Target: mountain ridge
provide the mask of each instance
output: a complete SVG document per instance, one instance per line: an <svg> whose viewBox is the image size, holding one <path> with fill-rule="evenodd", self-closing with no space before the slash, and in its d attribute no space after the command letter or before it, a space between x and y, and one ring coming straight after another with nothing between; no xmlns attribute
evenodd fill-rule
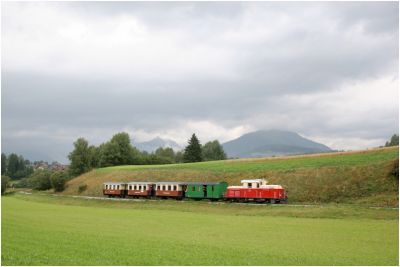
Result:
<svg viewBox="0 0 400 267"><path fill-rule="evenodd" d="M160 147L167 148L165 147L169 147L171 148L175 151L181 150L182 148L179 144L172 140L168 139L163 139L158 136L148 141L135 143L133 144L136 148L140 150L149 152L149 153L153 152Z"/></svg>
<svg viewBox="0 0 400 267"><path fill-rule="evenodd" d="M260 130L253 132L247 133L233 140L223 143L222 145L229 158L230 157L236 157L240 158L249 157L264 157L273 156L290 155L303 154L316 153L333 152L330 148L325 145L318 143L303 137L297 133L289 131L278 130L272 129L274 130Z"/></svg>

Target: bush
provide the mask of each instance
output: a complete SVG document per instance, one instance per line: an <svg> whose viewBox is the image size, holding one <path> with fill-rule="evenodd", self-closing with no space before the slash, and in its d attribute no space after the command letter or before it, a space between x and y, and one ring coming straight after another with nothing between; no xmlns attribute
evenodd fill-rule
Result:
<svg viewBox="0 0 400 267"><path fill-rule="evenodd" d="M1 178L1 195L4 195L5 192L9 182L11 180L8 176L2 175Z"/></svg>
<svg viewBox="0 0 400 267"><path fill-rule="evenodd" d="M65 184L68 179L68 175L64 172L60 171L59 172L55 172L51 174L50 179L51 185L55 192L60 192L64 190L65 188Z"/></svg>
<svg viewBox="0 0 400 267"><path fill-rule="evenodd" d="M391 174L397 178L398 181L399 179L399 163L398 159L395 163L391 172Z"/></svg>
<svg viewBox="0 0 400 267"><path fill-rule="evenodd" d="M78 188L78 193L80 193L84 192L87 188L87 184L82 184L84 185L80 185Z"/></svg>
<svg viewBox="0 0 400 267"><path fill-rule="evenodd" d="M51 188L52 186L50 179L51 173L50 171L44 170L37 170L32 174L28 180L29 185L34 189L39 190L47 190Z"/></svg>
<svg viewBox="0 0 400 267"><path fill-rule="evenodd" d="M16 188L32 188L32 185L31 185L29 177L25 178L20 179L22 180L14 181L16 182L12 185Z"/></svg>

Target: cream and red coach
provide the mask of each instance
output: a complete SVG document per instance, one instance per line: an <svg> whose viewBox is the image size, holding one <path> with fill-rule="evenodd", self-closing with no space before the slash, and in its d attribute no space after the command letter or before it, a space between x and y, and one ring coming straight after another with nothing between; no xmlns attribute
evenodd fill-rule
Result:
<svg viewBox="0 0 400 267"><path fill-rule="evenodd" d="M125 197L126 185L126 183L122 182L108 182L103 184L103 194L108 196L109 197Z"/></svg>
<svg viewBox="0 0 400 267"><path fill-rule="evenodd" d="M127 194L125 194L129 197L145 197L150 198L153 194L152 192L154 188L154 183L148 182L131 182L127 183Z"/></svg>
<svg viewBox="0 0 400 267"><path fill-rule="evenodd" d="M228 200L235 201L254 201L258 202L281 203L287 203L287 195L285 190L282 186L278 185L268 185L266 179L253 179L251 180L241 180L242 186L229 186L224 194L224 198Z"/></svg>
<svg viewBox="0 0 400 267"><path fill-rule="evenodd" d="M155 184L155 195L156 197L167 198L171 198L182 199L184 196L184 191L186 188L186 183L180 182L159 182Z"/></svg>

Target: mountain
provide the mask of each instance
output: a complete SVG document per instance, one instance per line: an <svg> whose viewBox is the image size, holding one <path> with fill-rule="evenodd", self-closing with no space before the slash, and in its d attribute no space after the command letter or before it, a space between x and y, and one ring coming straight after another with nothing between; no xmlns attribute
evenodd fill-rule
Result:
<svg viewBox="0 0 400 267"><path fill-rule="evenodd" d="M164 147L169 147L173 149L175 151L181 150L182 148L181 146L174 141L172 140L167 139L163 139L159 137L157 137L149 141L138 143L134 143L134 146L140 150L150 152L154 152L157 148L161 147L166 148Z"/></svg>
<svg viewBox="0 0 400 267"><path fill-rule="evenodd" d="M328 152L332 151L330 148L324 145L305 138L294 132L277 130L262 130L254 132L248 133L238 138L222 144L225 152L227 153L228 157L237 157L241 158L248 157L263 157L285 155L287 155L317 153Z"/></svg>

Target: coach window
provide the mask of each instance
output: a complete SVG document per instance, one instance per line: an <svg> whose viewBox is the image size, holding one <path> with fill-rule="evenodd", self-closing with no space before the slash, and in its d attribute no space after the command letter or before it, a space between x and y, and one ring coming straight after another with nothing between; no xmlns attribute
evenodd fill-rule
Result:
<svg viewBox="0 0 400 267"><path fill-rule="evenodd" d="M143 187L144 190L147 190L147 186L145 184Z"/></svg>
<svg viewBox="0 0 400 267"><path fill-rule="evenodd" d="M118 191L120 188L120 186L118 184L117 187Z"/></svg>
<svg viewBox="0 0 400 267"><path fill-rule="evenodd" d="M160 185L158 185L157 188L157 190L160 190Z"/></svg>
<svg viewBox="0 0 400 267"><path fill-rule="evenodd" d="M132 190L132 185L129 185L129 190Z"/></svg>
<svg viewBox="0 0 400 267"><path fill-rule="evenodd" d="M175 184L173 187L173 191L176 191L177 190L177 186Z"/></svg>
<svg viewBox="0 0 400 267"><path fill-rule="evenodd" d="M171 189L171 186L169 184L168 186L168 191L172 190Z"/></svg>
<svg viewBox="0 0 400 267"><path fill-rule="evenodd" d="M164 184L162 187L163 192L164 191L166 190L166 186Z"/></svg>
<svg viewBox="0 0 400 267"><path fill-rule="evenodd" d="M257 188L260 188L260 184L258 182L257 184Z"/></svg>
<svg viewBox="0 0 400 267"><path fill-rule="evenodd" d="M252 183L248 183L248 188L252 188Z"/></svg>

